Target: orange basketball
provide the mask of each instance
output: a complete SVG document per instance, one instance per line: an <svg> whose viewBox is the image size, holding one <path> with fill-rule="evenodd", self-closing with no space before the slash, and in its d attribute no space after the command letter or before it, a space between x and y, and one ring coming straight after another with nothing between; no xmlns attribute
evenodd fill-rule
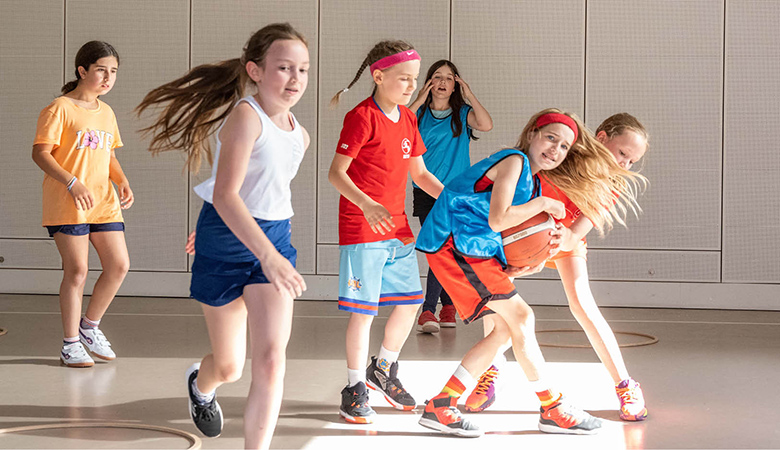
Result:
<svg viewBox="0 0 780 450"><path fill-rule="evenodd" d="M551 237L549 231L555 229L555 221L547 212L543 212L516 226L501 232L507 263L512 266L519 267L529 266L534 268L546 260L549 254Z"/></svg>

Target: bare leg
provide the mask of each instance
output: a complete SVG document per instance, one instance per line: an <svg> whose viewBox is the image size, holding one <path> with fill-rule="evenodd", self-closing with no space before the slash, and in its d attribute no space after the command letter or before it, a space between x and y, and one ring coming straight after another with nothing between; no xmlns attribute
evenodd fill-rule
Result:
<svg viewBox="0 0 780 450"><path fill-rule="evenodd" d="M495 300L488 302L487 306L501 317L507 323L511 337L513 349L516 359L523 369L529 381L535 381L539 380L545 361L535 336L535 318L532 310L518 294L506 300Z"/></svg>
<svg viewBox="0 0 780 450"><path fill-rule="evenodd" d="M556 261L556 265L562 281L568 300L571 312L584 330L595 351L616 384L629 377L620 349L613 332L601 313L590 290L586 260L579 257L568 257Z"/></svg>
<svg viewBox="0 0 780 450"><path fill-rule="evenodd" d="M286 363L286 349L291 333L293 309L293 300L288 294L282 294L271 284L252 284L245 287L244 293L249 319L252 361L252 380L244 416L245 448L267 449L270 445L282 402L284 378Z"/></svg>
<svg viewBox="0 0 780 450"><path fill-rule="evenodd" d="M225 305L217 307L201 304L208 329L212 352L203 358L197 377L197 388L203 393L210 393L222 384L237 381L241 377L246 357L247 311L243 296Z"/></svg>
<svg viewBox="0 0 780 450"><path fill-rule="evenodd" d="M347 364L348 369L355 370L365 369L366 364L369 350L368 350L370 338L370 328L374 316L356 313L351 313L346 335L346 342Z"/></svg>
<svg viewBox="0 0 780 450"><path fill-rule="evenodd" d="M421 305L396 305L386 323L384 337L382 345L389 351L400 352L415 322L417 311Z"/></svg>
<svg viewBox="0 0 780 450"><path fill-rule="evenodd" d="M510 334L509 326L501 316L495 315L486 316L483 320L491 317L491 329L490 333L473 347L469 351L464 357L461 364L475 379L480 377L490 366L492 361L495 357L498 350L508 341Z"/></svg>
<svg viewBox="0 0 780 450"><path fill-rule="evenodd" d="M59 293L60 307L63 326L64 337L73 337L78 336L78 329L81 311L83 293L88 271L89 235L73 236L55 232L54 239L62 259L63 269L63 277Z"/></svg>
<svg viewBox="0 0 780 450"><path fill-rule="evenodd" d="M129 257L123 231L106 231L89 234L89 238L98 253L101 262L102 272L95 284L93 291L86 313L86 317L91 320L98 321L102 318L115 296L129 269Z"/></svg>

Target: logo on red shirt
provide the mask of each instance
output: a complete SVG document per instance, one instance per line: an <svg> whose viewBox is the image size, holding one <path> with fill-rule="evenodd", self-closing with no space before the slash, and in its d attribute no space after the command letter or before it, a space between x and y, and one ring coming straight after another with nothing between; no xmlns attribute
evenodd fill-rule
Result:
<svg viewBox="0 0 780 450"><path fill-rule="evenodd" d="M411 143L409 139L408 138L404 138L401 143L401 147L403 154L403 159L407 159L410 157L411 149Z"/></svg>

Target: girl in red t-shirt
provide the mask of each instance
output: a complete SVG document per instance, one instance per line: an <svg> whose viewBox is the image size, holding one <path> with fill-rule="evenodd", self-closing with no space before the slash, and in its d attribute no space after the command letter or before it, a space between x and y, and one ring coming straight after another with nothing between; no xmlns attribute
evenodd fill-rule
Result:
<svg viewBox="0 0 780 450"><path fill-rule="evenodd" d="M398 355L415 321L417 311L423 300L413 236L404 209L407 175L411 174L413 181L431 196L438 197L444 186L426 169L421 155L426 151L417 127L416 116L406 106L415 90L420 67L420 57L410 44L400 41L381 41L369 52L349 86L335 95L332 104L337 104L340 96L357 82L364 70L368 67L375 85L374 92L346 115L342 132L329 173L329 181L340 191L339 219L340 268L339 273L339 309L350 312L346 343L347 355L348 383L342 392L341 415L350 423L371 423L375 414L368 404L367 386L380 391L397 410L412 410L417 404L398 380ZM371 324L380 305L395 306L388 320L382 345L377 357L373 357L367 369L363 369L367 358Z"/></svg>

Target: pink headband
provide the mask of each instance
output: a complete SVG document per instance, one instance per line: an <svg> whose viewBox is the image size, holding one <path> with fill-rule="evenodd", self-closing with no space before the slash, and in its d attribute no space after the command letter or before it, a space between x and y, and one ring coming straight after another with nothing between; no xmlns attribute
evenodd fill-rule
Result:
<svg viewBox="0 0 780 450"><path fill-rule="evenodd" d="M382 58L370 65L370 72L372 73L376 70L383 70L393 66L407 61L416 60L421 60L421 58L414 48L410 50L404 51Z"/></svg>
<svg viewBox="0 0 780 450"><path fill-rule="evenodd" d="M556 123L560 123L568 127L573 131L574 135L574 140L572 144L577 141L578 135L578 128L576 122L570 117L564 114L554 113L548 113L539 117L536 122L536 127L541 128L549 124Z"/></svg>

